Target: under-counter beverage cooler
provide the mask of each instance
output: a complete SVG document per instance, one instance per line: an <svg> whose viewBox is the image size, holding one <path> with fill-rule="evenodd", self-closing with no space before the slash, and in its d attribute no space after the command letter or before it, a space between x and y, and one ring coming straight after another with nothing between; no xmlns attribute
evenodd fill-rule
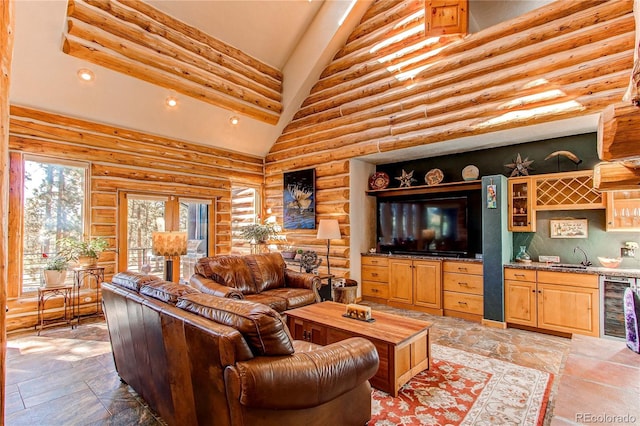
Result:
<svg viewBox="0 0 640 426"><path fill-rule="evenodd" d="M600 333L601 337L605 337L625 339L625 323L623 294L627 287L631 287L633 291L640 295L640 290L637 278L615 276L601 275L600 278Z"/></svg>

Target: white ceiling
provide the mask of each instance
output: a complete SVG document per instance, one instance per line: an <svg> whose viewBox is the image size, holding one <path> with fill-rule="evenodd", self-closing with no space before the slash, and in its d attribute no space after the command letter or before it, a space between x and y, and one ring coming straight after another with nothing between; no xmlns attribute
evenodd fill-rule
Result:
<svg viewBox="0 0 640 426"><path fill-rule="evenodd" d="M13 104L30 107L196 143L228 149L264 157L307 95L320 74L357 24L372 0L359 0L342 26L337 25L351 4L349 0L149 0L151 5L210 34L215 37L281 70L284 76L283 91L283 115L275 127L243 116L235 128L228 123L231 112L84 61L61 52L61 42L66 20L67 0L16 0L15 15L16 24L10 100ZM469 30L475 32L545 4L551 0L522 1L518 0L470 0ZM77 69L89 67L96 73L96 81L83 84L76 76ZM172 109L165 107L164 100L169 94L179 98L179 107Z"/></svg>

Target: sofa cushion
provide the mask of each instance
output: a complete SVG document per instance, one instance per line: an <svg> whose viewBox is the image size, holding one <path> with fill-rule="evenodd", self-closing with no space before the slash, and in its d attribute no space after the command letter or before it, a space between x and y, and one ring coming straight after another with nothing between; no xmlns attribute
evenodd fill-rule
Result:
<svg viewBox="0 0 640 426"><path fill-rule="evenodd" d="M253 277L251 271L242 256L233 256L219 255L214 257L200 258L196 264L195 269L196 273L212 279L217 282L223 285L236 288L244 294L253 294L257 292Z"/></svg>
<svg viewBox="0 0 640 426"><path fill-rule="evenodd" d="M244 257L245 261L252 273L256 290L259 294L264 291L276 288L284 287L285 283L284 278L286 265L280 253L266 253L268 254L250 255Z"/></svg>
<svg viewBox="0 0 640 426"><path fill-rule="evenodd" d="M141 294L155 298L167 303L176 304L179 297L188 294L201 293L199 290L190 286L182 284L160 280L143 285L140 290Z"/></svg>
<svg viewBox="0 0 640 426"><path fill-rule="evenodd" d="M289 331L281 317L277 312L265 305L245 300L237 300L218 297L201 293L199 294L188 294L180 298L177 303L177 307L197 314L218 323L236 328L244 336L255 355L288 355L294 352L292 341Z"/></svg>
<svg viewBox="0 0 640 426"><path fill-rule="evenodd" d="M120 272L113 275L111 282L120 286L134 291L139 292L141 287L146 284L157 281L161 281L161 278L153 275L148 275L131 271L123 271L125 272Z"/></svg>
<svg viewBox="0 0 640 426"><path fill-rule="evenodd" d="M276 311L280 313L286 310L288 305L287 300L283 297L273 294L274 289L271 291L257 294L247 295L245 296L245 300L251 301L256 303L260 303L268 306Z"/></svg>
<svg viewBox="0 0 640 426"><path fill-rule="evenodd" d="M267 295L285 299L286 301L286 309L293 309L315 303L316 299L314 292L308 289L290 288L281 288L270 290Z"/></svg>

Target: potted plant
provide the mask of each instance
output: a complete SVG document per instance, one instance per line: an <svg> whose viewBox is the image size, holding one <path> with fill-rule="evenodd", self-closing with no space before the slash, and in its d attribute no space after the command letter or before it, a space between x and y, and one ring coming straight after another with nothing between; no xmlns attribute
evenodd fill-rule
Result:
<svg viewBox="0 0 640 426"><path fill-rule="evenodd" d="M284 259L294 259L295 257L297 252L294 246L290 245L284 245L281 250L281 254Z"/></svg>
<svg viewBox="0 0 640 426"><path fill-rule="evenodd" d="M242 238L248 241L252 246L252 252L255 254L260 253L266 250L266 244L270 241L280 239L280 233L281 229L279 225L275 222L268 221L263 224L259 223L254 223L243 227L240 234Z"/></svg>
<svg viewBox="0 0 640 426"><path fill-rule="evenodd" d="M72 238L65 238L60 241L60 252L70 260L77 261L80 266L95 266L100 255L108 246L107 240L101 237L87 240L79 240Z"/></svg>
<svg viewBox="0 0 640 426"><path fill-rule="evenodd" d="M269 240L278 236L279 234L279 226L275 224L271 223L259 224L261 223L253 223L242 228L241 235L242 237L251 243L256 244L264 244Z"/></svg>
<svg viewBox="0 0 640 426"><path fill-rule="evenodd" d="M61 256L57 256L50 258L44 252L42 257L47 259L44 269L44 279L46 287L53 287L63 285L65 281L69 264L66 258Z"/></svg>

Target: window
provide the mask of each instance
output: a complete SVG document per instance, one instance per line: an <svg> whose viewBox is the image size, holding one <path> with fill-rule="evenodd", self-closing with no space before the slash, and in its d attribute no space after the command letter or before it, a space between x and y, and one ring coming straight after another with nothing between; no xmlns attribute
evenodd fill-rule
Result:
<svg viewBox="0 0 640 426"><path fill-rule="evenodd" d="M79 163L65 162L35 158L26 158L24 165L24 205L23 261L22 292L36 291L43 281L42 271L47 259L43 256L51 258L56 255L58 243L61 238L70 237L81 239L86 233L86 223L85 218L87 195L87 165Z"/></svg>
<svg viewBox="0 0 640 426"><path fill-rule="evenodd" d="M258 188L233 184L232 187L232 201L231 213L232 229L232 253L237 254L251 254L251 246L249 242L245 240L240 236L243 227L255 223L259 214L259 197Z"/></svg>

